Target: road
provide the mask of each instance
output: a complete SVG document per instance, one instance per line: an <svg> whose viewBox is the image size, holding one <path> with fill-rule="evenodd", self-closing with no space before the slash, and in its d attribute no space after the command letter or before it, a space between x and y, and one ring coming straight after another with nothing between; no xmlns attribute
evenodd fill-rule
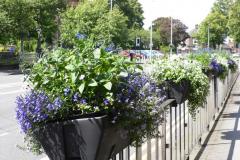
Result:
<svg viewBox="0 0 240 160"><path fill-rule="evenodd" d="M22 150L17 146L27 146L25 145L24 144L24 138L23 134L19 133L21 132L18 124L15 118L15 100L17 96L24 93L23 75L21 74L16 70L0 70L0 160L40 160L44 157L43 155L39 156L35 156L31 153L27 151Z"/></svg>

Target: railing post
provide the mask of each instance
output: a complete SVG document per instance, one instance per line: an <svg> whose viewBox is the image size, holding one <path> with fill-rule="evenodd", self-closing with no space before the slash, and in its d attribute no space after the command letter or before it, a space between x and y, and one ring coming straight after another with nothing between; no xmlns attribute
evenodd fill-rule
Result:
<svg viewBox="0 0 240 160"><path fill-rule="evenodd" d="M166 146L167 148L166 143L166 113L167 112L163 111L163 116L162 131L161 141L162 155L162 160L166 160Z"/></svg>

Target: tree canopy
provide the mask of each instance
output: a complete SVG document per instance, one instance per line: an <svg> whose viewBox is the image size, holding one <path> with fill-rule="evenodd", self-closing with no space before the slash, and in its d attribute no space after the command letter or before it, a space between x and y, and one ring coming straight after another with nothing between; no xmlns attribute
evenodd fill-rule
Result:
<svg viewBox="0 0 240 160"><path fill-rule="evenodd" d="M234 3L234 4L229 13L229 19L228 23L229 33L231 37L236 41L234 42L240 43L240 27L239 29L240 23L240 1L238 0Z"/></svg>
<svg viewBox="0 0 240 160"><path fill-rule="evenodd" d="M198 40L203 44L207 44L208 40L208 30L209 28L210 45L211 47L216 48L216 46L222 44L228 33L227 30L227 21L228 21L227 17L220 13L216 11L217 12L213 11L215 12L211 12L200 25L199 28L197 35Z"/></svg>
<svg viewBox="0 0 240 160"><path fill-rule="evenodd" d="M62 16L62 22L61 27L62 39L65 43L68 42L73 42L74 39L77 33L85 34L88 38L93 37L95 41L102 44L106 46L112 43L116 45L125 46L127 38L127 17L117 8L115 6L111 12L107 0L94 0L92 1L86 1L80 5L75 8L69 8Z"/></svg>
<svg viewBox="0 0 240 160"><path fill-rule="evenodd" d="M128 28L138 28L138 29L142 28L144 23L143 22L144 19L143 14L143 10L141 4L137 1L139 0L116 0L113 2L117 4L116 7L118 7L124 14L124 15L128 17Z"/></svg>
<svg viewBox="0 0 240 160"><path fill-rule="evenodd" d="M160 45L167 46L170 44L171 34L171 18L169 17L161 17L153 21L153 30L159 34L159 39ZM173 19L173 44L176 48L181 42L184 42L189 36L187 32L187 26L181 22L181 21L177 19Z"/></svg>

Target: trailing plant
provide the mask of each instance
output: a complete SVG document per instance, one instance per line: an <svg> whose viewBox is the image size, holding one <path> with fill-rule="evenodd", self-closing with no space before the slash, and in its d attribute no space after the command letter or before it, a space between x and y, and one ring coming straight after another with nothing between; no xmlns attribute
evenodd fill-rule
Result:
<svg viewBox="0 0 240 160"><path fill-rule="evenodd" d="M165 100L165 88L157 86L151 78L142 72L142 67L131 63L128 59L105 52L102 48L96 49L94 43L90 40L85 41L78 39L78 45L71 49L66 49L60 48L47 54L42 58L32 67L28 76L28 80L33 89L26 95L17 98L17 118L21 126L22 130L27 136L30 141L35 143L29 143L35 145L35 151L38 147L36 139L33 134L35 129L41 127L50 122L56 122L74 119L82 117L91 116L108 115L110 123L124 128L128 130L132 143L134 140L137 144L143 142L146 137L155 137L159 135L157 126L161 120L161 108L157 107Z"/></svg>
<svg viewBox="0 0 240 160"><path fill-rule="evenodd" d="M207 76L203 73L201 65L198 62L185 59L181 58L176 58L174 59L165 59L158 62L157 61L154 68L153 75L154 79L160 84L162 84L166 81L171 81L177 84L181 83L182 81L186 81L190 82L190 88L189 93L187 99L189 101L188 105L189 109L189 112L194 116L198 107L202 105L205 101L209 91L209 82Z"/></svg>
<svg viewBox="0 0 240 160"><path fill-rule="evenodd" d="M187 57L191 60L195 60L199 62L202 66L203 72L207 75L211 74L211 70L210 70L209 66L211 62L211 55L209 53L205 52L206 53L196 54L191 54Z"/></svg>

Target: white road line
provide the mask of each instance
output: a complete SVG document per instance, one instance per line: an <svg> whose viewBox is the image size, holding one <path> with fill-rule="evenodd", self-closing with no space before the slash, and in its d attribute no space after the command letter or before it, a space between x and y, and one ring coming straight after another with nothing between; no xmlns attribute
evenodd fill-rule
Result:
<svg viewBox="0 0 240 160"><path fill-rule="evenodd" d="M17 82L13 83L8 83L2 84L0 85L0 89L8 88L12 87L21 86L25 83L22 82Z"/></svg>
<svg viewBox="0 0 240 160"><path fill-rule="evenodd" d="M10 133L6 132L1 134L0 133L0 137L1 137L5 136L9 134Z"/></svg>
<svg viewBox="0 0 240 160"><path fill-rule="evenodd" d="M20 93L25 92L25 91L21 89L19 90L12 91L6 92L0 92L0 95L6 95Z"/></svg>

